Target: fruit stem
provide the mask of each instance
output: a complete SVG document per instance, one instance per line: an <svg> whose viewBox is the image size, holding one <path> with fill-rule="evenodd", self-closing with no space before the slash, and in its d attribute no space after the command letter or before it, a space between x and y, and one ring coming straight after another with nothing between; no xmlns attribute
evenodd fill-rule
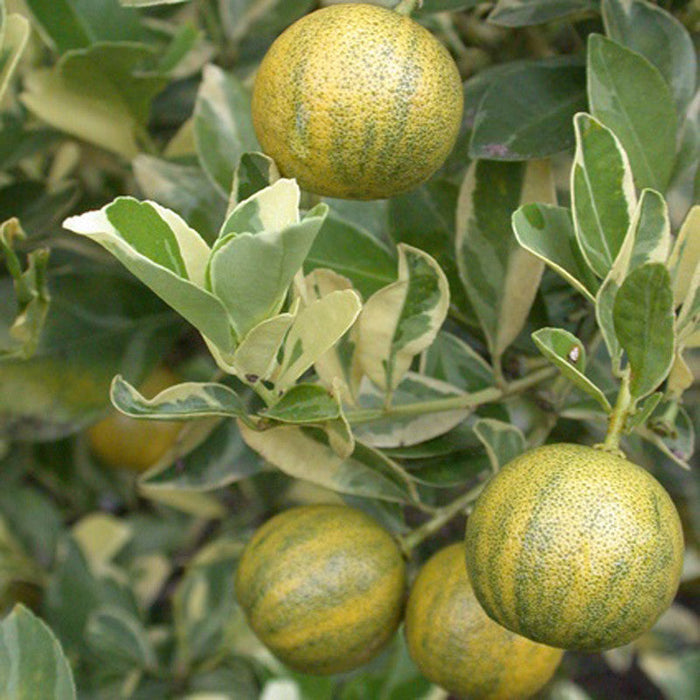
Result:
<svg viewBox="0 0 700 700"><path fill-rule="evenodd" d="M476 499L481 492L485 484L480 483L460 496L450 503L438 510L432 518L408 534L400 538L400 543L403 550L406 554L410 554L411 550L435 533L452 519L467 509Z"/></svg>
<svg viewBox="0 0 700 700"><path fill-rule="evenodd" d="M538 370L520 379L511 382L502 388L498 387L490 387L477 392L441 399L396 405L386 408L350 410L346 414L347 420L352 424L359 424L390 417L410 416L464 409L474 408L483 404L498 401L506 397L521 393L544 381L553 377L557 371L555 367L549 366Z"/></svg>
<svg viewBox="0 0 700 700"><path fill-rule="evenodd" d="M422 0L402 0L392 9L397 13L408 16L418 7L422 5Z"/></svg>
<svg viewBox="0 0 700 700"><path fill-rule="evenodd" d="M634 402L631 395L630 388L630 372L628 367L623 373L621 379L621 383L616 402L612 412L609 417L608 428L604 442L599 447L605 451L620 454L620 440L625 428L628 416L634 409Z"/></svg>

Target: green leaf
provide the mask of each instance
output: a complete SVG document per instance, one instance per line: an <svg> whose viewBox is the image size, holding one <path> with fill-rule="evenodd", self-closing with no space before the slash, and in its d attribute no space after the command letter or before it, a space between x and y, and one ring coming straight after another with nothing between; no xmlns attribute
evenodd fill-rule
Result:
<svg viewBox="0 0 700 700"><path fill-rule="evenodd" d="M220 420L214 424L198 425L198 430L205 432L204 438L196 447L188 449L165 467L151 470L141 478L140 484L152 498L157 490L208 491L217 489L259 473L263 468L262 460L243 442L235 420Z"/></svg>
<svg viewBox="0 0 700 700"><path fill-rule="evenodd" d="M119 0L121 5L125 7L147 7L160 5L177 4L181 4L190 0Z"/></svg>
<svg viewBox="0 0 700 700"><path fill-rule="evenodd" d="M62 266L49 270L49 284L53 297L36 352L29 360L0 361L0 436L24 440L54 440L77 431L97 419L108 405L109 387L112 377L120 371L138 382L182 329L182 323L161 302L130 277L106 265L102 259L96 265L86 265L83 257L68 257ZM0 279L0 345L6 345L9 339L7 330L17 314L10 279Z"/></svg>
<svg viewBox="0 0 700 700"><path fill-rule="evenodd" d="M467 392L475 392L495 385L495 379L492 367L473 349L460 338L445 331L441 331L426 352L423 365L423 372L427 375L443 381Z"/></svg>
<svg viewBox="0 0 700 700"><path fill-rule="evenodd" d="M665 378L670 370L674 354L674 335L673 296L669 274L664 265L657 263L647 263L634 270L626 277L615 298L613 314L616 335L627 356L631 373L630 392L634 401L642 398L653 391Z"/></svg>
<svg viewBox="0 0 700 700"><path fill-rule="evenodd" d="M314 0L266 0L262 6L259 0L220 0L219 4L223 28L229 41L234 44L244 41L249 36L262 36L272 37L278 34L293 22L311 9Z"/></svg>
<svg viewBox="0 0 700 700"><path fill-rule="evenodd" d="M188 564L184 577L179 581L173 597L173 616L178 648L178 658L188 667L215 656L227 641L226 633L236 613L233 571L242 551L242 544L232 539L221 538L202 548Z"/></svg>
<svg viewBox="0 0 700 700"><path fill-rule="evenodd" d="M426 14L447 11L453 11L472 8L478 4L478 0L423 0L423 2L418 11Z"/></svg>
<svg viewBox="0 0 700 700"><path fill-rule="evenodd" d="M214 65L208 65L204 70L202 82L198 93L194 111L194 131L197 154L204 170L224 197L228 198L232 189L234 172L243 153L260 150L252 125L250 94L236 78Z"/></svg>
<svg viewBox="0 0 700 700"><path fill-rule="evenodd" d="M513 70L493 80L478 109L474 122L469 151L470 157L497 160L525 160L545 157L569 149L574 143L571 122L575 114L587 108L585 69L579 62L568 59L560 60L526 61L513 66Z"/></svg>
<svg viewBox="0 0 700 700"><path fill-rule="evenodd" d="M513 341L523 328L536 294L544 267L541 261L519 245L514 235L511 220L513 212L519 205L532 201L553 202L555 194L548 161L532 161L526 164L477 161L470 166L462 186L457 214L457 229L456 250L461 279L486 336L493 363L497 365L504 351Z"/></svg>
<svg viewBox="0 0 700 700"><path fill-rule="evenodd" d="M215 240L226 212L226 203L199 167L174 163L152 156L141 154L136 157L133 162L134 175L141 191L146 198L155 201L177 213L210 244Z"/></svg>
<svg viewBox="0 0 700 700"><path fill-rule="evenodd" d="M284 350L278 374L274 379L275 389L281 393L287 391L305 371L338 342L356 320L361 309L361 302L356 291L349 289L332 292L314 300L300 310L290 328L284 344Z"/></svg>
<svg viewBox="0 0 700 700"><path fill-rule="evenodd" d="M319 204L299 222L278 229L275 222L269 222L263 219L258 222L260 226L270 225L272 227L257 233L230 234L218 242L211 255L208 270L208 286L225 307L240 339L262 321L278 313L286 297L288 289L296 273L300 269L323 222L327 211L327 205ZM229 226L239 208L245 208L244 202L234 212L225 226ZM291 181L279 180L269 190L275 190L282 184Z"/></svg>
<svg viewBox="0 0 700 700"><path fill-rule="evenodd" d="M478 420L474 423L473 430L485 448L492 470L496 472L515 458L523 454L526 448L526 440L521 430L515 426L505 422L493 419L484 418Z"/></svg>
<svg viewBox="0 0 700 700"><path fill-rule="evenodd" d="M35 115L55 128L127 158L133 158L140 150L140 140L145 133L152 98L166 85L166 78L146 71L146 66L155 60L154 52L149 47L135 44L117 44L101 43L86 49L78 49L65 53L52 68L38 68L27 74L21 100Z"/></svg>
<svg viewBox="0 0 700 700"><path fill-rule="evenodd" d="M585 348L578 338L563 329L553 328L543 328L532 334L532 339L544 356L560 369L562 373L580 389L596 400L607 413L611 412L612 408L604 393L584 374L586 365L586 355Z"/></svg>
<svg viewBox="0 0 700 700"><path fill-rule="evenodd" d="M517 27L541 24L573 14L598 10L598 2L594 0L499 0L489 16L489 22L508 27Z"/></svg>
<svg viewBox="0 0 700 700"><path fill-rule="evenodd" d="M17 220L10 219L0 225L0 258L4 258L13 281L17 304L17 315L9 329L10 343L8 347L0 346L0 360L13 358L28 359L36 352L49 309L50 297L48 286L47 269L50 249L43 248L27 253L27 265L25 270L21 270L21 265L13 248L15 240L22 240L26 237Z"/></svg>
<svg viewBox="0 0 700 700"><path fill-rule="evenodd" d="M592 302L600 284L583 256L574 228L571 211L566 208L546 204L532 203L521 206L515 211L512 218L513 229L519 244L541 259L551 268Z"/></svg>
<svg viewBox="0 0 700 700"><path fill-rule="evenodd" d="M468 408L457 408L434 413L429 412L410 415L390 415L354 427L354 432L358 439L366 444L379 448L389 448L411 446L439 436L451 430L468 416L472 409ZM402 406L465 396L465 392L443 381L409 371L393 391L391 408L400 412ZM364 382L359 388L357 401L361 408L382 410L385 398L378 388L369 382Z"/></svg>
<svg viewBox="0 0 700 700"><path fill-rule="evenodd" d="M135 12L126 10L113 0L27 0L26 3L32 13L34 19L59 53L63 53L71 49L85 48L100 41L146 41L150 35L141 25L140 16Z"/></svg>
<svg viewBox="0 0 700 700"><path fill-rule="evenodd" d="M220 300L204 288L205 269L209 255L209 248L202 238L176 214L152 202L139 203L131 198L121 197L101 209L65 219L64 227L74 232L91 238L107 249L133 274L150 288L224 352L233 351L235 341L228 315Z"/></svg>
<svg viewBox="0 0 700 700"><path fill-rule="evenodd" d="M9 13L3 21L0 17L0 101L8 86L13 73L24 50L30 35L30 24L26 18L17 13Z"/></svg>
<svg viewBox="0 0 700 700"><path fill-rule="evenodd" d="M618 43L642 55L659 70L664 79L671 88L678 113L682 114L694 95L696 82L696 58L694 46L689 32L679 20L661 7L645 0L602 0L602 12L607 36Z"/></svg>
<svg viewBox="0 0 700 700"><path fill-rule="evenodd" d="M266 418L285 423L317 423L338 418L341 414L340 403L325 388L319 385L303 383L295 385L274 405L260 412L260 415Z"/></svg>
<svg viewBox="0 0 700 700"><path fill-rule="evenodd" d="M147 399L118 374L113 380L110 393L112 402L121 412L134 418L146 418L156 420L186 420L197 417L229 416L238 417L246 415L246 406L235 391L223 384L190 382L178 384L162 391L151 399Z"/></svg>
<svg viewBox="0 0 700 700"><path fill-rule="evenodd" d="M641 55L599 35L593 34L589 37L588 50L588 92L592 115L614 132L627 153L635 182L638 188L653 188L663 193L668 186L675 161L676 145L676 113L670 88L656 67Z"/></svg>
<svg viewBox="0 0 700 700"><path fill-rule="evenodd" d="M606 276L617 256L629 227L636 203L636 199L630 167L625 152L614 133L608 128L587 114L578 114L574 121L577 139L576 153L571 175L572 206L576 236L585 259L596 274L600 277Z"/></svg>
<svg viewBox="0 0 700 700"><path fill-rule="evenodd" d="M317 429L288 426L281 426L262 431L254 431L240 424L241 433L246 443L269 462L290 476L307 480L340 493L398 502L410 502L413 498L408 475L404 474L398 465L370 447L357 443L351 457L340 457L331 446L325 433Z"/></svg>
<svg viewBox="0 0 700 700"><path fill-rule="evenodd" d="M11 614L0 623L0 696L13 700L34 700L38 698L51 698L57 700L71 700L77 698L71 670L58 641L48 626L24 607L18 606Z"/></svg>
<svg viewBox="0 0 700 700"><path fill-rule="evenodd" d="M375 293L366 302L359 319L359 335L358 358L365 373L381 388L390 392L398 385L416 355L431 344L445 319L449 305L449 287L444 273L432 257L420 250L404 244L399 244L398 280Z"/></svg>
<svg viewBox="0 0 700 700"><path fill-rule="evenodd" d="M138 618L122 608L113 606L105 606L94 611L88 620L85 631L86 640L90 648L111 666L126 670L133 668L153 670L157 667L157 660L146 631Z"/></svg>
<svg viewBox="0 0 700 700"><path fill-rule="evenodd" d="M335 215L332 210L319 231L304 264L304 268L306 272L321 268L328 268L351 280L355 288L366 298L394 280L396 265L396 261L385 245L360 226L347 222Z"/></svg>

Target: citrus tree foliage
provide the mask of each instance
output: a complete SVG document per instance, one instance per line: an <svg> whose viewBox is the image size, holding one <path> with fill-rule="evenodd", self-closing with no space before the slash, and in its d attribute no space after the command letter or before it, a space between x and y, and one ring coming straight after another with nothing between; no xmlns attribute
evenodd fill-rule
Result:
<svg viewBox="0 0 700 700"><path fill-rule="evenodd" d="M456 146L442 168L421 187L392 199L361 202L321 198L300 190L260 149L251 120L251 83L264 52L279 33L318 4L301 0L0 0L0 531L0 697L392 698L440 697L411 662L402 633L369 665L345 675L316 678L285 669L255 638L234 598L234 572L244 544L258 525L289 505L341 501L367 511L400 540L413 573L439 547L463 538L464 515L488 477L524 450L548 442L605 443L651 471L670 492L681 513L688 547L679 598L652 630L632 645L589 658L568 654L542 698L596 698L613 672L624 698L640 685L673 700L697 698L697 595L700 483L694 467L700 318L700 98L697 91L697 6L682 0L657 5L645 0L502 0L486 5L467 0L425 0L413 15L449 48L464 81L465 112ZM90 448L88 428L115 408L136 420L179 421L182 427L166 453L139 476L102 465ZM181 381L154 396L141 394L140 384L157 364L172 368Z"/></svg>

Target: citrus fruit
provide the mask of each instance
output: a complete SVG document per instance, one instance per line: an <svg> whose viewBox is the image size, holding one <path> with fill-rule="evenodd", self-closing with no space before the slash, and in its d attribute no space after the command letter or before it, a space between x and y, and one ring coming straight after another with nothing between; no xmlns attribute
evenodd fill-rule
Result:
<svg viewBox="0 0 700 700"><path fill-rule="evenodd" d="M425 677L457 696L465 696L475 700L513 700L530 697L551 678L563 654L562 650L536 643L506 629L489 618L476 600L466 570L462 543L456 543L436 552L422 568L412 587L406 609L405 632L411 656Z"/></svg>
<svg viewBox="0 0 700 700"><path fill-rule="evenodd" d="M255 80L252 103L253 124L263 150L275 160L283 176L296 178L302 188L322 195L354 199L373 199L390 197L410 189L428 179L441 165L454 145L460 125L463 106L462 84L455 63L444 46L428 31L413 20L388 9L366 4L341 4L320 9L298 20L277 38L262 61Z"/></svg>
<svg viewBox="0 0 700 700"><path fill-rule="evenodd" d="M650 628L662 612L670 606L678 587L683 555L683 536L678 512L666 491L647 471L620 456L599 449L571 444L553 444L530 450L510 462L492 478L476 502L466 528L466 563L477 598L490 616L504 626L535 641L562 648L594 651L624 645Z"/></svg>
<svg viewBox="0 0 700 700"><path fill-rule="evenodd" d="M140 472L147 470L173 445L182 426L179 422L131 418L112 408L107 416L89 428L87 432L88 443L93 454L108 466ZM177 377L167 368L160 366L151 373L139 388L143 395L150 398L178 382Z"/></svg>
<svg viewBox="0 0 700 700"><path fill-rule="evenodd" d="M405 588L405 565L399 549L392 536L364 512L342 505L312 505L293 508L274 516L258 530L246 547L239 564L235 584L236 596L258 638L282 661L292 668L302 672L322 675L346 671L361 665L376 655L395 633L401 618Z"/></svg>

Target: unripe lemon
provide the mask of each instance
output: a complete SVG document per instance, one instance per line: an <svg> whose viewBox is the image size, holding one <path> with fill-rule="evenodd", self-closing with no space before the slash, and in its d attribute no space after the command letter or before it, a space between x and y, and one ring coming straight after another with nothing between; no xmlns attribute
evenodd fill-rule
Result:
<svg viewBox="0 0 700 700"><path fill-rule="evenodd" d="M420 24L391 10L367 4L340 4L321 9L298 20L276 39L263 60L255 80L252 105L254 128L264 151L273 158L284 176L296 178L302 188L322 195L354 199L387 198L411 189L429 178L445 160L456 140L463 108L462 84L455 63L444 46Z"/></svg>
<svg viewBox="0 0 700 700"><path fill-rule="evenodd" d="M516 700L529 697L540 689L552 676L563 654L562 650L539 644L509 631L489 618L476 600L467 574L462 543L456 543L439 551L424 565L414 583L408 600L405 622L405 632L411 656L425 677L456 695L474 700Z"/></svg>
<svg viewBox="0 0 700 700"><path fill-rule="evenodd" d="M88 429L87 436L90 449L102 462L111 467L139 472L146 471L173 445L182 426L179 422L131 418L112 408L108 415ZM176 383L179 379L168 369L161 366L154 369L139 388L146 397L150 398Z"/></svg>
<svg viewBox="0 0 700 700"><path fill-rule="evenodd" d="M678 588L683 556L683 537L679 515L668 493L647 471L619 456L594 448L570 444L553 444L530 450L512 461L493 477L478 499L468 521L466 535L467 566L475 593L487 613L500 624L533 640L556 647L593 651L624 645L645 632L670 605Z"/></svg>
<svg viewBox="0 0 700 700"><path fill-rule="evenodd" d="M238 567L235 584L236 596L258 638L283 662L301 672L324 675L347 671L365 663L376 655L394 635L401 618L405 588L405 565L400 551L392 536L370 517L361 511L342 505L313 505L292 508L277 515L263 525L246 546Z"/></svg>

